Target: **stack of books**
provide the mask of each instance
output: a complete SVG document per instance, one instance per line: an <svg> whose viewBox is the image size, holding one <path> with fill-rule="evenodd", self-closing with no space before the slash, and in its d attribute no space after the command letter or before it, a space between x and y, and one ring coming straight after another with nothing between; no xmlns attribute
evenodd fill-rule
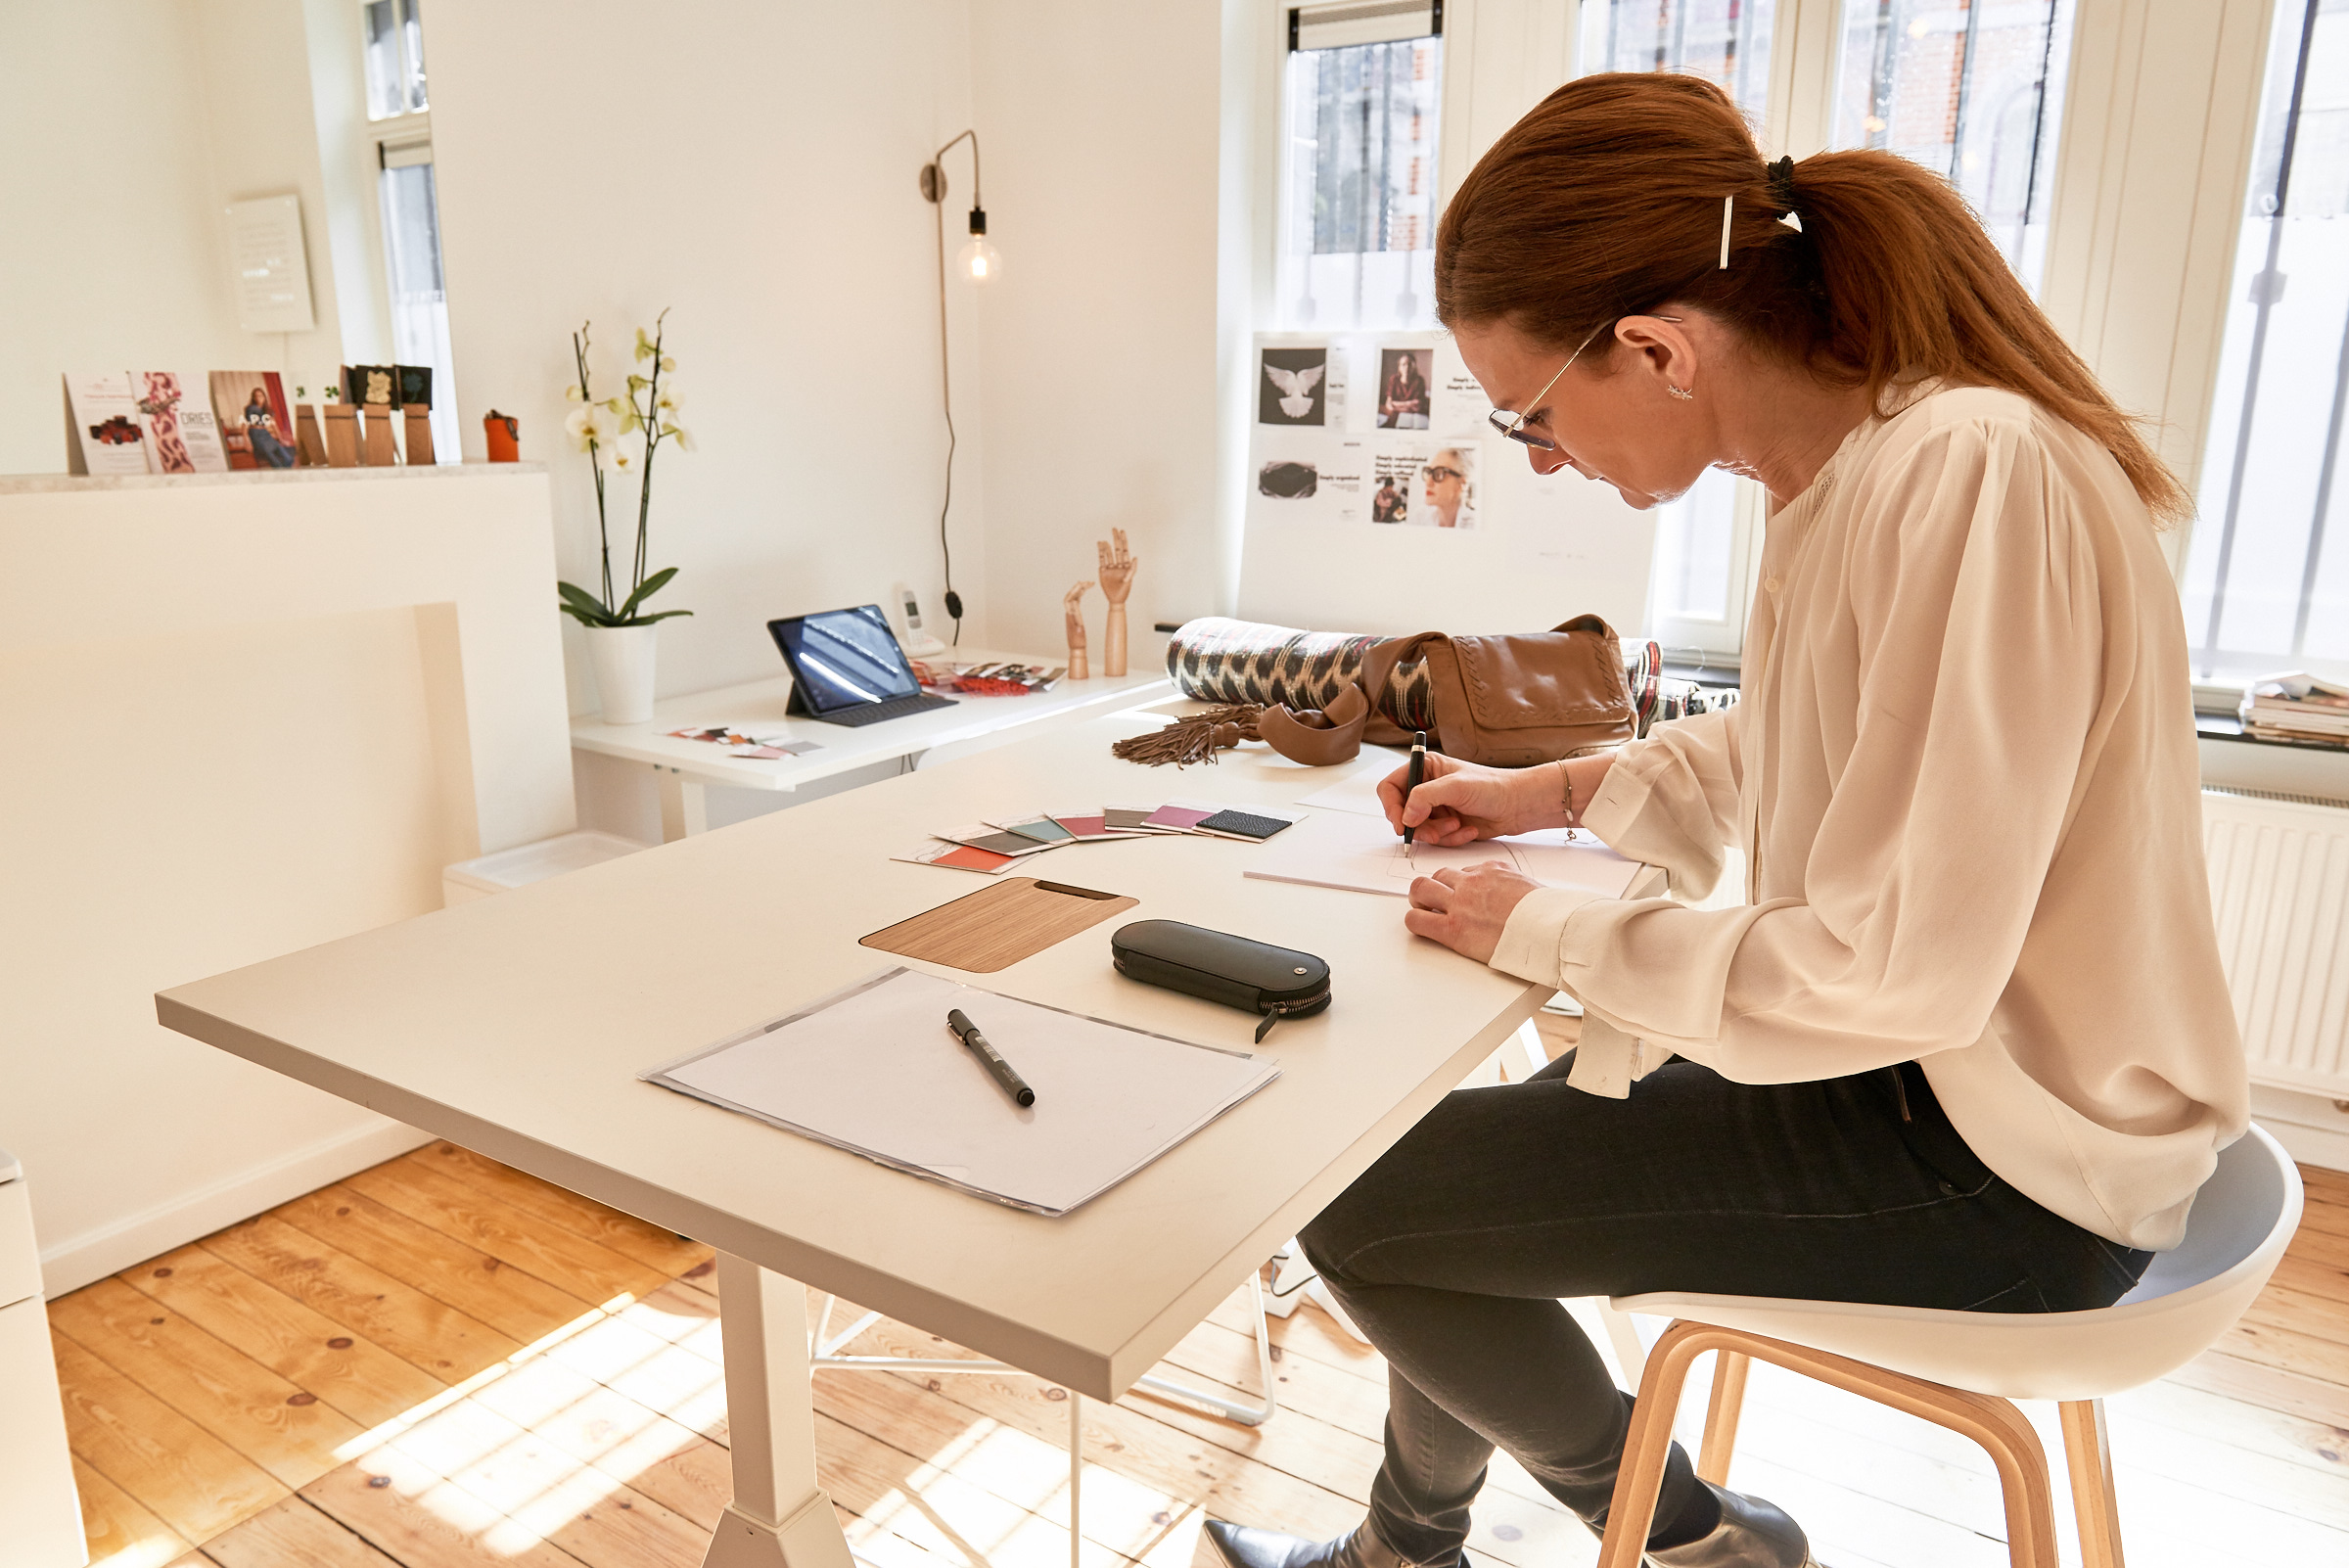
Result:
<svg viewBox="0 0 2349 1568"><path fill-rule="evenodd" d="M2260 738L2349 747L2349 686L2323 680L2304 672L2288 672L2258 679L2247 686L2237 713L2249 733Z"/></svg>

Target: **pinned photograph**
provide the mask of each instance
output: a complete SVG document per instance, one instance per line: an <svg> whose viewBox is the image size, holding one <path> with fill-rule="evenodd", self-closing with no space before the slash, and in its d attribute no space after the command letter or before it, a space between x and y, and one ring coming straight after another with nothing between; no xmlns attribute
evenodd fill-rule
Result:
<svg viewBox="0 0 2349 1568"><path fill-rule="evenodd" d="M1278 426L1323 426L1326 422L1328 352L1326 347L1292 348L1261 348L1259 424Z"/></svg>
<svg viewBox="0 0 2349 1568"><path fill-rule="evenodd" d="M1469 530L1475 528L1475 462L1477 447L1473 442L1440 447L1417 473L1417 490L1408 523L1444 529Z"/></svg>
<svg viewBox="0 0 2349 1568"><path fill-rule="evenodd" d="M1382 349L1376 420L1378 429L1424 430L1430 429L1431 386L1434 369L1434 349L1425 347Z"/></svg>
<svg viewBox="0 0 2349 1568"><path fill-rule="evenodd" d="M1318 472L1315 464L1308 461L1274 460L1263 465L1259 473L1258 489L1263 496L1283 500L1301 500L1313 498L1318 490Z"/></svg>
<svg viewBox="0 0 2349 1568"><path fill-rule="evenodd" d="M1400 525L1409 521L1410 496L1407 477L1401 480L1394 473L1383 473L1370 500L1369 521L1373 524Z"/></svg>

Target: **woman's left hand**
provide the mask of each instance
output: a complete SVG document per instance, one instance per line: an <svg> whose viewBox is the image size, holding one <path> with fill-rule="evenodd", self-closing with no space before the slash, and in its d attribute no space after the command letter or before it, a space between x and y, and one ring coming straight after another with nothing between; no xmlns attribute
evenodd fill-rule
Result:
<svg viewBox="0 0 2349 1568"><path fill-rule="evenodd" d="M1446 868L1412 881L1405 923L1410 933L1439 942L1479 962L1490 962L1511 911L1540 885L1497 861L1461 869Z"/></svg>

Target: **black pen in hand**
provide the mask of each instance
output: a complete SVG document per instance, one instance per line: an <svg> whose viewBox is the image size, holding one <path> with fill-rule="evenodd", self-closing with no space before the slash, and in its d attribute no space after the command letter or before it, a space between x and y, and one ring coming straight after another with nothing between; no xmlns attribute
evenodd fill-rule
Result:
<svg viewBox="0 0 2349 1568"><path fill-rule="evenodd" d="M973 1054L979 1057L990 1075L1020 1107L1032 1107L1036 1101L1036 1093L960 1009L951 1009L947 1016L947 1027Z"/></svg>
<svg viewBox="0 0 2349 1568"><path fill-rule="evenodd" d="M1403 804L1407 811L1410 795L1424 780L1427 736L1424 731L1414 731L1414 739L1409 759ZM1413 844L1414 828L1406 823L1402 830L1403 841L1407 846Z"/></svg>

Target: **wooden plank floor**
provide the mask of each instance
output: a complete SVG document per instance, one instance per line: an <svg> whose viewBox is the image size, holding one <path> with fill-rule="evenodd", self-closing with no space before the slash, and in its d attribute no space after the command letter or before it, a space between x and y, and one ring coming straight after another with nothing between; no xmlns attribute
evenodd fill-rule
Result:
<svg viewBox="0 0 2349 1568"><path fill-rule="evenodd" d="M693 1568L730 1490L714 1273L708 1249L439 1142L58 1300L50 1310L93 1562L117 1568ZM2127 1548L2138 1568L2349 1561L2349 1176L2310 1170L2308 1220L2273 1288L2220 1347L2168 1381L2110 1402ZM1083 1568L1189 1568L1214 1562L1198 1527L1207 1514L1323 1535L1358 1523L1379 1453L1384 1363L1310 1307L1276 1325L1279 1416L1255 1432L1146 1398L1084 1407ZM1021 1375L929 1376L825 1372L815 1382L820 1467L856 1553L874 1568L1057 1568L1066 1563L1066 1392ZM1732 1484L1770 1496L1802 1519L1833 1568L1987 1568L2005 1559L1996 1485L1982 1457L1947 1433L1758 1365ZM1596 1555L1589 1535L1503 1455L1479 1504L1471 1548L1480 1568L1581 1568ZM1239 1387L1255 1376L1243 1298L1234 1297L1169 1358L1184 1379ZM863 1335L860 1350L951 1355L934 1336L885 1321Z"/></svg>

